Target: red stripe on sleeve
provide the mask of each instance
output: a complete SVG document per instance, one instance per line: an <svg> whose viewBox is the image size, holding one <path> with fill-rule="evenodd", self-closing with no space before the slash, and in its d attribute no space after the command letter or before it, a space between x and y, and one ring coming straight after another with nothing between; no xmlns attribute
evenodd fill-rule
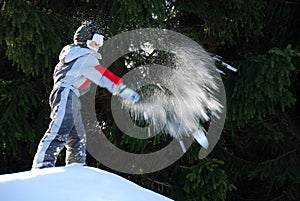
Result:
<svg viewBox="0 0 300 201"><path fill-rule="evenodd" d="M123 83L123 82L122 78L121 78L114 74L112 72L105 68L101 65L97 65L96 67L95 65L95 69L101 73L102 75L103 76L104 76L114 83L114 84L118 85Z"/></svg>
<svg viewBox="0 0 300 201"><path fill-rule="evenodd" d="M78 86L78 90L82 89L86 87L90 84L91 81L88 79L79 87Z"/></svg>

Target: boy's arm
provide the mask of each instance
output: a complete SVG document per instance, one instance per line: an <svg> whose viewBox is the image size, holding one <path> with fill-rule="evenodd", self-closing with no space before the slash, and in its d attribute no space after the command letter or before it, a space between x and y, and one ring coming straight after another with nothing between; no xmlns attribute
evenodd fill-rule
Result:
<svg viewBox="0 0 300 201"><path fill-rule="evenodd" d="M122 78L119 77L111 72L111 71L99 64L98 59L97 62L91 62L88 66L87 62L85 65L90 67L83 67L80 72L83 76L90 80L94 83L103 88L105 88L113 94L118 95L123 98L131 102L135 102L139 100L140 97L138 93L131 89L126 86L123 82Z"/></svg>

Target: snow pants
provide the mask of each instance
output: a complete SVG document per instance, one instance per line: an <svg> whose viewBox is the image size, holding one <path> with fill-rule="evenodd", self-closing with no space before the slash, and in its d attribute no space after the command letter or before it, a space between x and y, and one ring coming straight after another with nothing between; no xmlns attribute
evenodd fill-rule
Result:
<svg viewBox="0 0 300 201"><path fill-rule="evenodd" d="M66 147L66 165L85 165L86 155L85 144L86 146L86 135L84 127L81 116L81 105L79 97L70 89L66 87L59 87L52 90L49 101L51 108L51 122L48 129L41 140L38 146L37 152L34 159L32 168L54 167L58 156L64 147Z"/></svg>

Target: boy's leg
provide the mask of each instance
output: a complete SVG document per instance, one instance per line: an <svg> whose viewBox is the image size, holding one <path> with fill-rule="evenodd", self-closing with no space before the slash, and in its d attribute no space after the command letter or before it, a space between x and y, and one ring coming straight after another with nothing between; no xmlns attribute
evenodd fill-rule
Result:
<svg viewBox="0 0 300 201"><path fill-rule="evenodd" d="M86 165L86 159L85 136L78 135L78 132L74 125L74 127L71 132L67 141L66 146L65 144L66 150L66 157L65 162L66 160L66 165L79 165L83 166Z"/></svg>
<svg viewBox="0 0 300 201"><path fill-rule="evenodd" d="M81 110L81 106L80 99L74 95L73 102L73 112L74 126L71 131L68 139L65 146L66 146L66 165L86 165L86 135L83 122L82 123Z"/></svg>
<svg viewBox="0 0 300 201"><path fill-rule="evenodd" d="M64 146L67 141L69 133L74 126L74 123L72 111L72 100L70 90L66 88L62 88L58 101L54 108L55 114L49 126L49 128L40 142L33 163L32 168L54 167L57 159L58 154L60 153Z"/></svg>

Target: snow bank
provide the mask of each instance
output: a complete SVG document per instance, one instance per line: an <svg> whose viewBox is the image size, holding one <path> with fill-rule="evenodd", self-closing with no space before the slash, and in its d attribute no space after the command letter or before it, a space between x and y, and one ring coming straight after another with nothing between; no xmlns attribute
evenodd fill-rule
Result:
<svg viewBox="0 0 300 201"><path fill-rule="evenodd" d="M141 187L136 184L117 175L98 169L90 167L56 167L54 168L48 168L4 175L0 175L0 200L3 201L79 201L170 201L172 200L154 192Z"/></svg>

